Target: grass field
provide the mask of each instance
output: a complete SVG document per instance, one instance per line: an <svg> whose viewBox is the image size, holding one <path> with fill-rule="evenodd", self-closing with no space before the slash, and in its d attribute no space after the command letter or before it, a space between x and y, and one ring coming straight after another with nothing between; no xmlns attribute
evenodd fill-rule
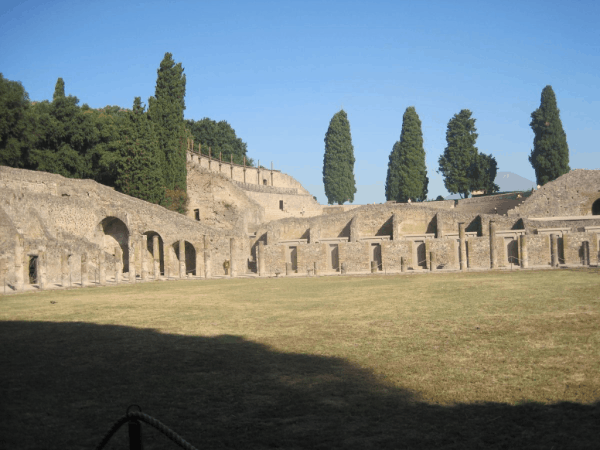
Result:
<svg viewBox="0 0 600 450"><path fill-rule="evenodd" d="M92 449L132 402L176 431L196 447L204 449L245 449L550 448L600 448L600 273L598 269L393 276L251 279L166 282L0 296L0 449ZM178 448L156 431L144 425L145 449ZM126 425L114 436L107 448L128 448Z"/></svg>

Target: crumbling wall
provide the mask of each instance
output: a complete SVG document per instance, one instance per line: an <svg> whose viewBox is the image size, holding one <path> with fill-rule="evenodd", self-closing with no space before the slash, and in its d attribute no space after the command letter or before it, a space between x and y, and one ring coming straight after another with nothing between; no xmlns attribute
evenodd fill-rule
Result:
<svg viewBox="0 0 600 450"><path fill-rule="evenodd" d="M347 271L352 272L370 271L370 244L367 242L341 242L338 247L339 251L340 268L345 262Z"/></svg>
<svg viewBox="0 0 600 450"><path fill-rule="evenodd" d="M485 236L483 237L472 237L466 238L468 268L490 269L490 242L489 237Z"/></svg>
<svg viewBox="0 0 600 450"><path fill-rule="evenodd" d="M528 257L529 266L546 266L551 264L551 256L550 235L527 235Z"/></svg>

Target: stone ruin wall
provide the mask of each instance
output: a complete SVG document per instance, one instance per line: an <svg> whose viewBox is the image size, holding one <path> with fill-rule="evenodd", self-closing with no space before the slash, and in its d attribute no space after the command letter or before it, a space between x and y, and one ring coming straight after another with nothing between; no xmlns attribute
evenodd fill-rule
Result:
<svg viewBox="0 0 600 450"><path fill-rule="evenodd" d="M592 204L600 198L600 170L588 170L576 169L537 189L523 204L510 211L509 215L528 217L548 217L581 216L591 215Z"/></svg>
<svg viewBox="0 0 600 450"><path fill-rule="evenodd" d="M91 280L97 271L99 253L104 252L106 271L114 270L115 261L120 259L125 273L129 272L129 260L133 261L132 268L138 276L142 270L142 233L147 235L146 250L143 254L146 268L152 260L150 234L160 235L161 267L164 275L178 276L179 268L178 242L185 241L186 250L186 264L188 269L195 265L195 275L205 275L204 254L208 249L208 273L215 275L224 274L223 262L231 259L231 238L233 238L233 266L244 273L247 269L248 242L246 235L236 230L226 230L209 227L159 206L127 196L90 180L67 179L59 175L0 167L0 218L3 231L2 258L5 272L11 280L16 277L14 268L26 263L27 257L42 254L46 260L46 278L49 283L60 283L63 269L62 254L70 255L67 262L71 280L79 282L81 277L81 257L86 254ZM20 240L22 244L22 261L15 261L15 243ZM112 224L120 224L112 233Z"/></svg>

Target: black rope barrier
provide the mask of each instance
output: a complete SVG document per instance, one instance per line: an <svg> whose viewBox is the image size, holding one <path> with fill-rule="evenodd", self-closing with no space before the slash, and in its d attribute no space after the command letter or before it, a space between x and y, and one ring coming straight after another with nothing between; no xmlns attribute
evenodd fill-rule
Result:
<svg viewBox="0 0 600 450"><path fill-rule="evenodd" d="M130 423L129 433L130 445L130 449L141 449L141 428L138 426L140 421L146 423L159 431L177 445L185 450L199 450L189 443L171 429L156 419L148 415L141 412L129 412L129 407L126 415L120 418L114 423L96 448L96 450L103 449L115 433L119 430L121 426L128 422Z"/></svg>

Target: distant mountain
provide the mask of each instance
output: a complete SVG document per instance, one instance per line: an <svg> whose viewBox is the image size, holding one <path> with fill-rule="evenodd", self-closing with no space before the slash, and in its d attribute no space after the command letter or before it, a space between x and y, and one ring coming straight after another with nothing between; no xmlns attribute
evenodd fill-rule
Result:
<svg viewBox="0 0 600 450"><path fill-rule="evenodd" d="M500 192L513 191L521 191L530 190L536 187L536 183L511 172L497 172L495 182L500 188Z"/></svg>
<svg viewBox="0 0 600 450"><path fill-rule="evenodd" d="M500 192L517 191L521 191L530 190L536 187L535 182L527 179L511 172L497 172L495 183L500 187ZM444 198L446 199L459 199L461 198L459 194L453 194Z"/></svg>

